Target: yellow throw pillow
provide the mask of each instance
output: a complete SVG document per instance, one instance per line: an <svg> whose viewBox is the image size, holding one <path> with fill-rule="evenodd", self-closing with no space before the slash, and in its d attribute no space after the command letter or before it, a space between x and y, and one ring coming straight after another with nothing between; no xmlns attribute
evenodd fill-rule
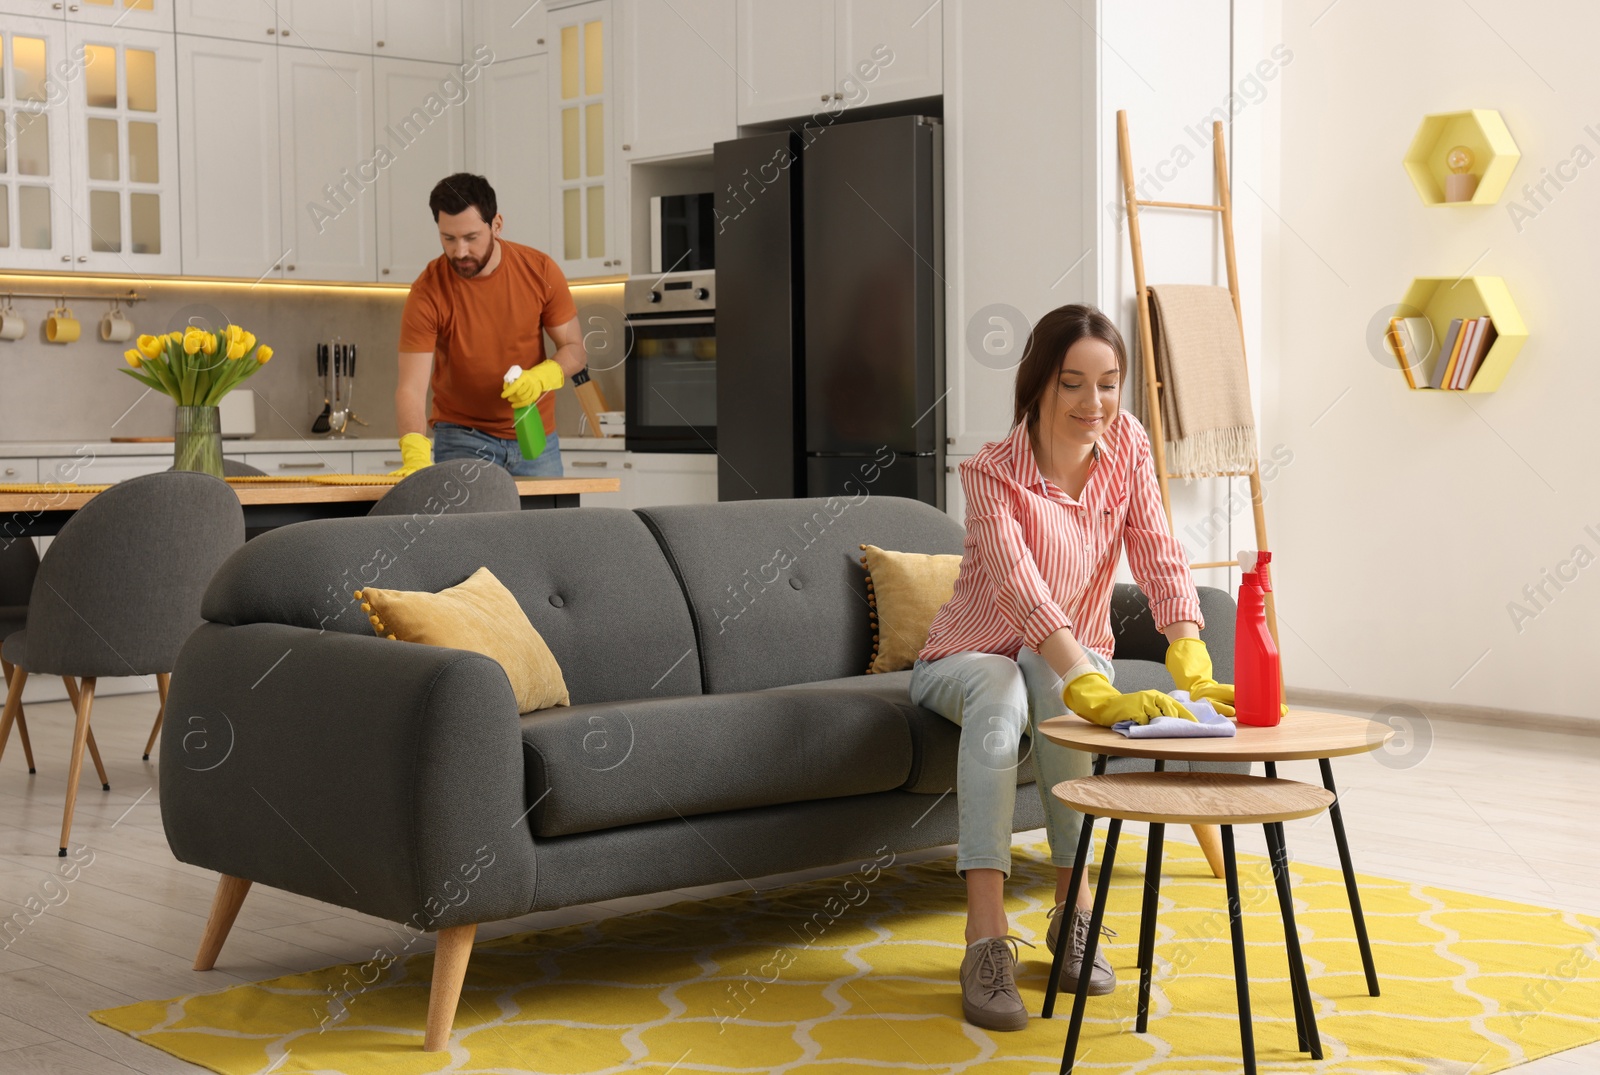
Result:
<svg viewBox="0 0 1600 1075"><path fill-rule="evenodd" d="M937 611L951 599L962 559L959 555L940 554L936 555L895 552L864 544L859 547L865 554L860 560L868 571L867 586L874 635L873 658L868 673L892 672L910 668L927 640L930 625Z"/></svg>
<svg viewBox="0 0 1600 1075"><path fill-rule="evenodd" d="M571 704L557 660L509 590L485 567L477 570L464 582L437 593L365 588L354 592L379 637L482 653L500 663L507 675L521 713Z"/></svg>

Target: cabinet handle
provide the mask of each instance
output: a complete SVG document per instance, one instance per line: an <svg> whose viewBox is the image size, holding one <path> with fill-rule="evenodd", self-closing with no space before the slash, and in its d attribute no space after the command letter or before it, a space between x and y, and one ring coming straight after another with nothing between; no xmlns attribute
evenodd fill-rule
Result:
<svg viewBox="0 0 1600 1075"><path fill-rule="evenodd" d="M268 36L272 36L276 34L276 29L269 27L265 31Z"/></svg>
<svg viewBox="0 0 1600 1075"><path fill-rule="evenodd" d="M286 37L290 35L290 29L279 29L279 34Z"/></svg>
<svg viewBox="0 0 1600 1075"><path fill-rule="evenodd" d="M391 271L389 268L383 268L380 272L384 275L389 275Z"/></svg>
<svg viewBox="0 0 1600 1075"><path fill-rule="evenodd" d="M621 148L624 151L631 151L631 144L623 144Z"/></svg>
<svg viewBox="0 0 1600 1075"><path fill-rule="evenodd" d="M79 263L85 263L88 259L86 255L81 255L76 258Z"/></svg>
<svg viewBox="0 0 1600 1075"><path fill-rule="evenodd" d="M63 255L61 259L64 263L65 262L71 263L71 255Z"/></svg>
<svg viewBox="0 0 1600 1075"><path fill-rule="evenodd" d="M609 466L609 461L573 461L569 464L574 467L586 467L605 468Z"/></svg>
<svg viewBox="0 0 1600 1075"><path fill-rule="evenodd" d="M279 462L278 469L283 470L306 469L325 469L328 465L324 462Z"/></svg>
<svg viewBox="0 0 1600 1075"><path fill-rule="evenodd" d="M294 264L290 264L286 266L286 270L290 272L295 271L296 266Z"/></svg>
<svg viewBox="0 0 1600 1075"><path fill-rule="evenodd" d="M843 96L842 92L836 91L832 94L833 100L842 100Z"/></svg>
<svg viewBox="0 0 1600 1075"><path fill-rule="evenodd" d="M830 100L830 93L822 93L819 99L823 102Z"/></svg>
<svg viewBox="0 0 1600 1075"><path fill-rule="evenodd" d="M536 43L540 45L545 44L545 38L540 37L536 39Z"/></svg>
<svg viewBox="0 0 1600 1075"><path fill-rule="evenodd" d="M634 465L630 462L623 462L623 469L632 469Z"/></svg>
<svg viewBox="0 0 1600 1075"><path fill-rule="evenodd" d="M376 46L380 48L385 47L385 41L381 40L376 41Z"/></svg>
<svg viewBox="0 0 1600 1075"><path fill-rule="evenodd" d="M56 10L60 10L63 8L63 4L60 2L56 2L52 4L52 9Z"/></svg>
<svg viewBox="0 0 1600 1075"><path fill-rule="evenodd" d="M392 459L383 461L384 466L398 467L403 465L404 463L403 459Z"/></svg>
<svg viewBox="0 0 1600 1075"><path fill-rule="evenodd" d="M7 467L5 471L5 475L9 477L14 476L19 472L13 467Z"/></svg>

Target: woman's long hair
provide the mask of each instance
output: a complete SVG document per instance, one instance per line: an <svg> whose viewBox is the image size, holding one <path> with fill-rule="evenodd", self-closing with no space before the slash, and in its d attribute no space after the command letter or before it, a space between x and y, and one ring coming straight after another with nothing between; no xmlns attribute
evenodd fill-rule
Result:
<svg viewBox="0 0 1600 1075"><path fill-rule="evenodd" d="M1114 352L1121 381L1125 384L1127 371L1126 349L1123 338L1114 323L1097 308L1086 304L1071 304L1056 308L1043 316L1034 326L1028 338L1016 375L1014 391L1014 425L1026 422L1031 426L1037 422L1042 401L1055 382L1067 350L1080 339L1087 337L1099 339L1108 344Z"/></svg>

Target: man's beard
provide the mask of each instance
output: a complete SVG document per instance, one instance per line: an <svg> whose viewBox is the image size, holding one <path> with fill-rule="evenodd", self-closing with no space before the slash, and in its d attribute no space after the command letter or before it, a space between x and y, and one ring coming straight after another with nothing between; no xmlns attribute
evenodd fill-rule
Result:
<svg viewBox="0 0 1600 1075"><path fill-rule="evenodd" d="M472 278L479 274L487 264L493 252L493 245L491 244L490 252L481 259L475 258L451 259L451 264L458 275L464 278Z"/></svg>

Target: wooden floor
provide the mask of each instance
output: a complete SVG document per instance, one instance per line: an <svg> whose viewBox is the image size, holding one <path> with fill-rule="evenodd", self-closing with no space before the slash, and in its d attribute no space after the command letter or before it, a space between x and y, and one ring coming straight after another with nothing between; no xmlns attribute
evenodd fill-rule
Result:
<svg viewBox="0 0 1600 1075"><path fill-rule="evenodd" d="M29 898L56 894L51 906L0 952L0 1073L200 1072L86 1018L90 1009L199 991L366 957L393 937L386 923L295 896L258 888L249 896L217 968L206 974L189 970L215 885L215 876L174 861L161 829L155 765L139 758L156 707L153 694L97 698L94 724L113 785L109 794L96 787L88 763L73 836L95 856L61 897L50 879L59 877L56 855L71 719L64 702L30 707L29 715L40 772L29 778L15 739L0 766L0 919L20 910ZM1511 726L1437 722L1429 745L1391 768L1368 756L1335 763L1358 870L1600 915L1600 861L1593 853L1600 738L1514 730ZM597 917L743 888L738 884L572 908L482 928L480 939ZM1326 818L1289 824L1290 848L1300 860L1337 865ZM1517 1068L1519 1075L1576 1075L1600 1070L1600 1044ZM1289 763L1279 775L1316 781L1315 763ZM1258 830L1240 833L1241 850L1264 852Z"/></svg>

